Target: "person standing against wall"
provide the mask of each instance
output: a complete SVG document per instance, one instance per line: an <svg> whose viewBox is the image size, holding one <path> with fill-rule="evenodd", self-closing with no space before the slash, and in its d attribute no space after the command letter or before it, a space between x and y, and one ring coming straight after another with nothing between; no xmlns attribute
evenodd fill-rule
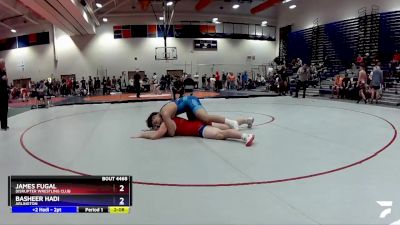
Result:
<svg viewBox="0 0 400 225"><path fill-rule="evenodd" d="M6 73L4 69L3 68L0 72L0 114L1 130L7 131L5 130L9 129L9 128L7 124L8 108L8 97L9 99L8 90L8 81Z"/></svg>

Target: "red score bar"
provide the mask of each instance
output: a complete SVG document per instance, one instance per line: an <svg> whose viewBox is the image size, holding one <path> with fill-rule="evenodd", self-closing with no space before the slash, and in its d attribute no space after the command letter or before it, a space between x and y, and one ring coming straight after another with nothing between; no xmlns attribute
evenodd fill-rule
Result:
<svg viewBox="0 0 400 225"><path fill-rule="evenodd" d="M55 194L60 195L73 195L108 194L112 195L117 194L126 194L130 193L130 187L129 183L125 182L119 183L104 183L100 185L98 184L79 184L73 183L75 184L63 183L57 183L55 189L30 189L18 190L18 194L33 194L48 195L46 194L53 195Z"/></svg>

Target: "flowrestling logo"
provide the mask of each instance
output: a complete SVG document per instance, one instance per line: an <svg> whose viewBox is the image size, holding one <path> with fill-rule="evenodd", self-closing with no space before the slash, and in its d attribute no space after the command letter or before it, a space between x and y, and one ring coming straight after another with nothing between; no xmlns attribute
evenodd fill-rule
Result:
<svg viewBox="0 0 400 225"><path fill-rule="evenodd" d="M377 202L381 207L385 207L384 208L381 212L379 216L382 219L386 218L386 217L392 213L392 211L393 201L377 201ZM400 225L400 219L398 220L393 222L388 225Z"/></svg>

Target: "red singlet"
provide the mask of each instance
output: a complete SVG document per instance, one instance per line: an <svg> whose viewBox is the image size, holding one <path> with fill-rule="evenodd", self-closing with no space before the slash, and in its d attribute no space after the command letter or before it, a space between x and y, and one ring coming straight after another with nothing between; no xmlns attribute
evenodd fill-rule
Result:
<svg viewBox="0 0 400 225"><path fill-rule="evenodd" d="M176 117L172 119L175 123L176 124L176 128L175 135L178 136L198 136L202 137L202 131L206 125L202 122L198 120L192 120L190 121L182 118Z"/></svg>

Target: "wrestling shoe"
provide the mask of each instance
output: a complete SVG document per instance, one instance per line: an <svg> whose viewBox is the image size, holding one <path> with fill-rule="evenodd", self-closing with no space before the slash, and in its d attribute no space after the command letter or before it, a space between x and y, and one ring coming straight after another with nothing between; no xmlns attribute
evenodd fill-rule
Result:
<svg viewBox="0 0 400 225"><path fill-rule="evenodd" d="M246 122L248 126L248 128L252 128L254 121L254 117L250 117L246 119Z"/></svg>
<svg viewBox="0 0 400 225"><path fill-rule="evenodd" d="M248 147L252 145L254 141L255 135L253 134L248 134L244 139L246 147Z"/></svg>

